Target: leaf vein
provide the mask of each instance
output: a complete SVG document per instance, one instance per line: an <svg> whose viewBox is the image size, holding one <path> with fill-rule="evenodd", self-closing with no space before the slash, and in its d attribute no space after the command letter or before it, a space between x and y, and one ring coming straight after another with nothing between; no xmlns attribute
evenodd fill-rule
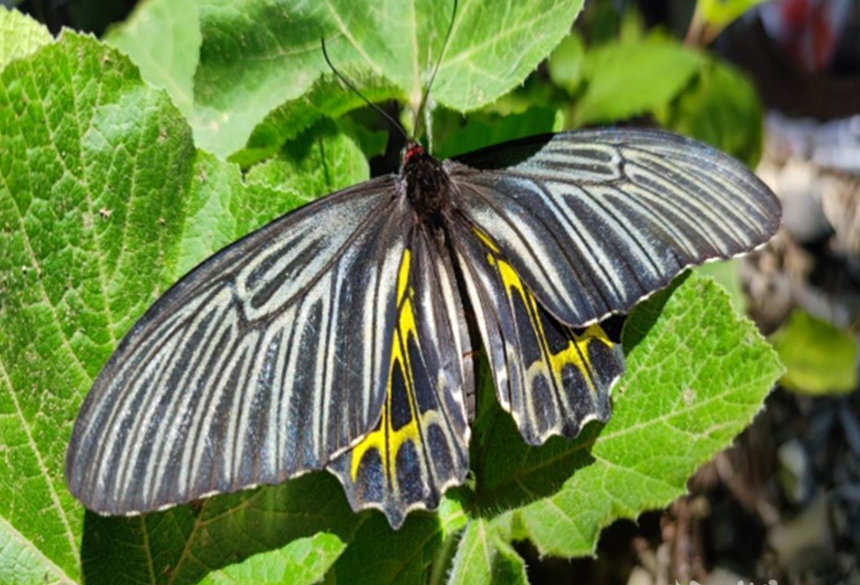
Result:
<svg viewBox="0 0 860 585"><path fill-rule="evenodd" d="M54 486L49 469L42 457L38 445L33 436L31 427L20 406L4 362L0 358L0 374L8 389L8 393L27 439L28 444L36 460L39 471L44 478L53 505L66 532L66 536L75 558L80 557L76 539L73 532L66 512L60 501L59 496Z"/></svg>

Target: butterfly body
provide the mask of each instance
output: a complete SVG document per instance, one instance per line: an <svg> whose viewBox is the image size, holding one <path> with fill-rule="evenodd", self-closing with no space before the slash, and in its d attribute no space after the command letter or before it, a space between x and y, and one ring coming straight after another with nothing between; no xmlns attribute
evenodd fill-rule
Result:
<svg viewBox="0 0 860 585"><path fill-rule="evenodd" d="M411 509L436 507L446 488L463 482L469 467L469 399L474 393L472 343L479 340L488 358L498 401L513 417L525 441L536 446L555 434L573 438L590 420L609 420L611 387L624 370L622 349L600 326L605 317L627 311L688 266L749 251L770 238L779 223L780 207L772 193L742 165L702 144L658 131L597 130L538 137L467 155L458 160L438 161L417 144L407 148L399 174L379 177L315 201L268 224L206 260L161 297L128 333L98 376L81 409L68 450L66 470L69 489L91 509L111 515L143 512L253 485L277 483L311 470L328 469L342 482L353 509L380 508L397 528Z"/></svg>
<svg viewBox="0 0 860 585"><path fill-rule="evenodd" d="M407 197L422 221L430 225L439 223L440 215L448 211L451 205L450 181L440 161L426 152L420 145L413 143L407 146L399 174L399 180L404 186Z"/></svg>

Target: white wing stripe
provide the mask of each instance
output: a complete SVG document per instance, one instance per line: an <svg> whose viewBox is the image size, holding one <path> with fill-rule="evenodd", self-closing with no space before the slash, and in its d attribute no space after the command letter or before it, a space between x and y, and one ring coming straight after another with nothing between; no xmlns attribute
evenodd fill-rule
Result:
<svg viewBox="0 0 860 585"><path fill-rule="evenodd" d="M127 393L127 400L142 396L143 400L137 407L122 412L126 420L133 417L134 423L125 437L126 448L122 450L123 444L115 443L112 448L118 450L119 461L112 462L112 457L103 457L101 461L103 473L108 473L104 466L112 463L118 477L123 479L127 478L138 463L141 451L153 445L145 440L146 436L153 433L155 427L163 417L158 414L159 407L165 396L163 389L179 373L177 384L189 373L186 369L177 372L177 368L168 366L160 371L148 385L139 384L140 377L133 377L132 381L139 381L131 387L136 391ZM191 353L190 346L181 351L185 341L196 336L202 323L214 320L214 312L192 314L187 321L191 327L178 330L182 333L179 338L171 337L162 344L155 340L150 344L152 350L165 355L172 355L174 348L183 353ZM146 363L150 354L146 352L140 363Z"/></svg>
<svg viewBox="0 0 860 585"><path fill-rule="evenodd" d="M702 144L662 132L625 129L572 132L520 143L497 155L505 163L518 156L520 161L506 168L497 167L493 151L482 151L462 158L477 169L451 160L445 164L456 187L465 195L458 211L469 222L491 237L514 268L552 315L571 325L580 326L629 309L646 294L669 283L681 268L711 259L731 257L767 240L776 230L781 212L779 203L767 187L738 162Z"/></svg>
<svg viewBox="0 0 860 585"><path fill-rule="evenodd" d="M384 382L378 374L387 364L390 341L376 331L392 327L395 277L379 277L380 248L391 255L381 262L389 271L391 258L403 256L404 234L390 226L406 226L414 217L394 204L395 176L386 176L347 190L281 218L212 257L163 295L134 327L98 377L76 423L67 459L69 489L91 509L113 514L150 510L196 498L213 490L234 489L257 483L273 483L309 469L317 469L367 430L384 393ZM351 319L346 317L350 302L374 309Z"/></svg>

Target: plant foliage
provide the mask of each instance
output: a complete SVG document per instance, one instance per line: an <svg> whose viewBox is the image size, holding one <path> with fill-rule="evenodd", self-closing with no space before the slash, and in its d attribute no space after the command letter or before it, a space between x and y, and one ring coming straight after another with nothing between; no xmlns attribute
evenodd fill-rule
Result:
<svg viewBox="0 0 860 585"><path fill-rule="evenodd" d="M351 2L244 2L150 0L103 41L66 31L55 41L35 22L0 7L0 376L0 583L220 583L224 582L311 583L324 579L376 583L527 581L524 565L511 543L528 538L542 554L568 557L592 553L600 529L615 519L665 505L685 492L685 479L747 425L781 371L774 353L749 322L733 313L726 294L710 280L692 274L642 303L629 318L623 339L629 369L614 392L614 415L606 426L592 425L576 440L553 439L537 450L522 443L509 416L497 407L484 371L472 448L474 476L467 486L449 491L438 513L414 513L396 534L378 512L352 513L335 478L319 472L283 484L205 500L197 505L130 518L104 518L85 511L64 489L64 453L75 415L95 375L129 327L170 284L212 252L305 201L367 178L371 134L351 112L362 103L333 81L318 46L323 35L333 61L371 97L417 106L451 18L450 8L428 0L385 0L368 9ZM457 151L457 129L475 137L509 114L521 117L501 125L492 139L500 141L534 130L533 119L546 130L558 128L568 96L560 86L537 89L533 78L517 89L569 31L582 2L525 0L498 9L478 0L462 0L431 96L435 105L447 107L448 126L436 129L438 151ZM672 61L672 52L683 54L668 89L628 97L623 78L601 79L598 65L625 61L608 47L587 59L581 73L592 80L579 117L607 120L624 112L684 107L690 78L700 73L703 58L662 41L638 57ZM455 113L483 108L464 124ZM600 105L609 91L619 111Z"/></svg>

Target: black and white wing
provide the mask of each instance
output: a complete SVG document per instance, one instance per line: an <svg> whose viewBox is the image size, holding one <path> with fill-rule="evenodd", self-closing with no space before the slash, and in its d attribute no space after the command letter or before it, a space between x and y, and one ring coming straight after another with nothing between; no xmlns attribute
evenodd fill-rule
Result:
<svg viewBox="0 0 860 585"><path fill-rule="evenodd" d="M476 323L487 351L500 405L512 414L525 440L532 445L542 444L551 435L576 436L584 425L591 420L608 421L610 414L610 389L623 372L624 360L621 345L597 324L578 330L563 323L548 313L525 284L491 237L465 222L456 219L452 223L453 243Z"/></svg>
<svg viewBox="0 0 860 585"><path fill-rule="evenodd" d="M664 132L623 129L574 132L502 145L444 163L457 193L451 219L455 231L454 244L483 342L487 349L500 404L511 412L525 440L538 445L552 435L575 436L589 419L608 420L610 388L623 371L622 349L597 324L613 313L625 313L641 299L668 284L685 267L746 252L768 240L777 229L781 212L777 198L747 168L728 156L698 142Z"/></svg>
<svg viewBox="0 0 860 585"><path fill-rule="evenodd" d="M774 194L742 164L723 153L694 140L656 130L608 129L562 133L476 152L461 159L464 164L448 160L445 165L458 191L458 211L472 224L491 237L544 307L560 320L572 326L584 326L614 313L625 313L642 298L667 285L683 268L713 259L724 259L746 252L770 239L778 227L782 210Z"/></svg>
<svg viewBox="0 0 860 585"><path fill-rule="evenodd" d="M253 485L277 483L308 470L322 469L333 457L349 448L376 425L385 399L391 353L391 335L397 319L397 273L406 252L409 212L396 197L395 176L378 178L314 202L263 227L202 263L160 298L132 328L98 376L80 411L67 454L66 473L69 488L88 508L106 514L125 514L147 511Z"/></svg>
<svg viewBox="0 0 860 585"><path fill-rule="evenodd" d="M414 223L398 276L396 321L393 329L387 332L393 339L386 397L378 424L357 445L337 457L327 468L341 480L353 509L369 506L383 510L394 529L401 525L408 511L416 508L435 509L446 488L463 482L468 471L469 427L465 399L473 389L469 337L455 275L447 252L423 224Z"/></svg>

